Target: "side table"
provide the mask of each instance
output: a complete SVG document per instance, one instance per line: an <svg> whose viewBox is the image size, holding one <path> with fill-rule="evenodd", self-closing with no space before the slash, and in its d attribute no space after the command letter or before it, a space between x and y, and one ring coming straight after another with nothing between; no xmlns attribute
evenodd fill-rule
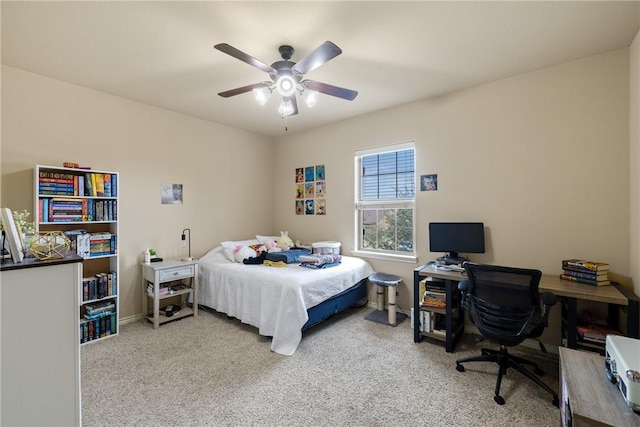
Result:
<svg viewBox="0 0 640 427"><path fill-rule="evenodd" d="M167 260L162 262L148 263L142 263L142 308L144 316L153 323L154 330L158 328L160 324L192 315L197 316L198 308L198 261ZM160 300L180 296L181 304L181 310L170 317L160 315ZM169 293L160 294L161 284L167 283L181 280L180 290L175 286L171 287ZM186 307L187 297L192 294L192 307ZM153 310L149 313L148 302L150 298L153 302ZM183 279L190 279L189 284L185 284Z"/></svg>

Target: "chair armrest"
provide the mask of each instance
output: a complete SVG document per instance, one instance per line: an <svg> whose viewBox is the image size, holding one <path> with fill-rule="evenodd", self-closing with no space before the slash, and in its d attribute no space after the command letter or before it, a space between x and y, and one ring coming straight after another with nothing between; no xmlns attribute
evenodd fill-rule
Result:
<svg viewBox="0 0 640 427"><path fill-rule="evenodd" d="M544 306L542 315L544 316L545 326L548 326L548 320L550 309L556 304L557 300L556 296L549 292L543 292L540 296Z"/></svg>
<svg viewBox="0 0 640 427"><path fill-rule="evenodd" d="M557 300L555 295L549 292L543 292L541 295L542 303L543 301L544 306L548 307L552 307L556 304Z"/></svg>
<svg viewBox="0 0 640 427"><path fill-rule="evenodd" d="M458 290L459 290L464 293L466 293L468 290L470 281L467 279L460 281L458 285Z"/></svg>

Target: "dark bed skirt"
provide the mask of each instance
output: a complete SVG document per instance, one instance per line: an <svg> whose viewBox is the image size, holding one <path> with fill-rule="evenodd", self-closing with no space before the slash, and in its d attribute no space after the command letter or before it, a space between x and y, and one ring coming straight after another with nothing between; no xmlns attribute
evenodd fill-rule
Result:
<svg viewBox="0 0 640 427"><path fill-rule="evenodd" d="M307 322L303 325L302 330L304 330L312 327L333 315L345 310L353 306L365 304L368 298L367 285L367 277L353 286L325 301L307 310L309 318Z"/></svg>

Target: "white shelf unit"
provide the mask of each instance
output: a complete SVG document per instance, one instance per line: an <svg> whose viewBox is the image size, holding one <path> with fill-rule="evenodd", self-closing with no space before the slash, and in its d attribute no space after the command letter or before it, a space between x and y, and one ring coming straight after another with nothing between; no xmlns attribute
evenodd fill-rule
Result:
<svg viewBox="0 0 640 427"><path fill-rule="evenodd" d="M153 325L154 329L158 329L161 324L191 315L198 316L198 261L167 260L162 262L142 263L142 292L143 314ZM179 297L181 308L180 312L170 317L166 317L160 313L160 306L167 298ZM161 285L176 282L185 288L163 295L159 294ZM192 307L187 306L188 297L192 296ZM150 299L153 304L150 312L147 304ZM184 282L189 279L188 285Z"/></svg>
<svg viewBox="0 0 640 427"><path fill-rule="evenodd" d="M83 279L78 288L79 301L78 314L78 324L81 345L118 335L119 329L119 314L120 274L118 249L119 231L119 211L120 177L118 172L37 165L34 171L35 202L34 217L36 232L55 231L68 232L82 230L97 239L84 252L80 250L78 255L82 256ZM91 186L91 192L87 190L86 180L103 177L102 195L93 192L95 182ZM97 254L91 248L98 248L97 238L101 233L103 238L103 253ZM102 310L102 315L93 319L86 319L87 310L93 310L97 313ZM104 195L104 179L108 175L109 181L110 195ZM98 275L106 275L106 285L100 286ZM73 245L77 237L69 235ZM107 240L111 241L108 249L106 249ZM78 213L78 205L82 205L82 209ZM96 284L90 283L92 278Z"/></svg>

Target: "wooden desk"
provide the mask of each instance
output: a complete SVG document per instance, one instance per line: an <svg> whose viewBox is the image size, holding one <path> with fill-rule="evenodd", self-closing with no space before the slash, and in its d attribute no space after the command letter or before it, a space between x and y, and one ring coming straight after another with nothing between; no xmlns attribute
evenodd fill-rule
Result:
<svg viewBox="0 0 640 427"><path fill-rule="evenodd" d="M613 426L620 427L640 425L640 415L635 413L625 404L624 399L619 389L606 379L604 357L594 353L580 351L564 348L559 348L560 362L561 426Z"/></svg>
<svg viewBox="0 0 640 427"><path fill-rule="evenodd" d="M540 282L539 289L540 293L546 291L562 298L562 311L563 327L566 333L566 347L577 348L577 329L576 331L578 313L577 300L585 300L609 304L608 324L618 325L618 308L623 305L627 310L627 336L634 338L640 338L640 301L638 297L615 282L608 286L593 286L565 281L554 275L543 275Z"/></svg>
<svg viewBox="0 0 640 427"><path fill-rule="evenodd" d="M615 282L608 286L593 286L562 280L557 276L545 274L541 279L539 286L539 292L550 292L561 298L561 304L563 328L567 347L574 349L578 346L577 331L576 327L578 314L577 300L584 300L605 303L609 305L609 316L607 320L612 325L618 325L618 307L626 307L627 313L627 336L634 338L640 338L640 301L638 297ZM418 284L422 277L431 277L445 280L447 293L447 301L452 301L453 287L466 278L466 274L458 272L437 270L433 263L426 263L414 269L414 312L418 313L422 296L418 295ZM447 303L446 316L446 352L452 352L456 342L453 325L454 321L451 305ZM420 342L422 337L418 328L419 320L414 315L414 342Z"/></svg>

